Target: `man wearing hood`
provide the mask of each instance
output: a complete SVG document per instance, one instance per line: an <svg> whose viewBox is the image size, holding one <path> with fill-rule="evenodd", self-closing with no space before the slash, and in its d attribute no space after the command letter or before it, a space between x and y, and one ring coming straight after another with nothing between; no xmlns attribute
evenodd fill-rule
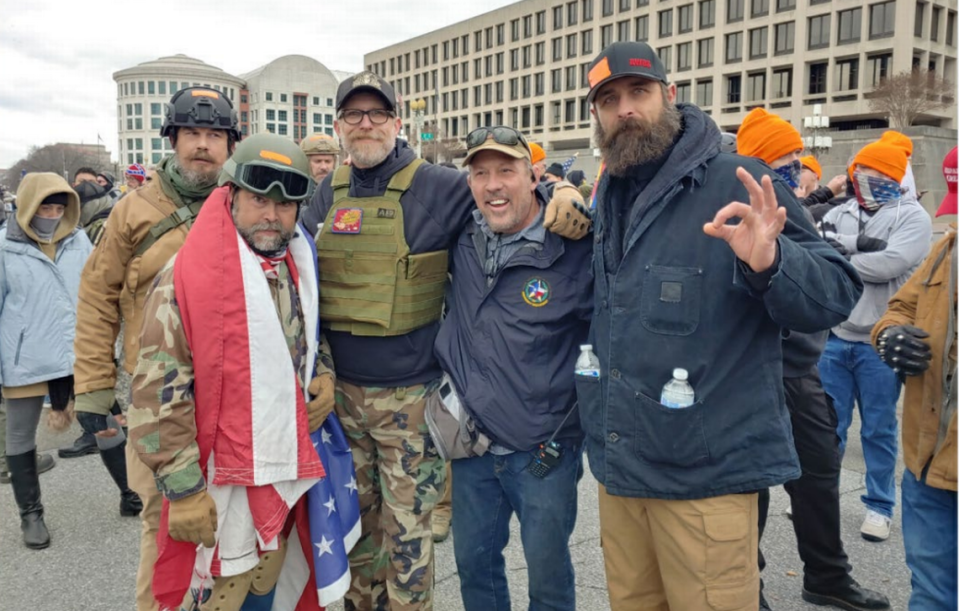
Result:
<svg viewBox="0 0 959 611"><path fill-rule="evenodd" d="M349 438L355 462L362 515L362 536L351 554L352 586L346 598L346 609L431 609L433 575L431 514L445 483L445 466L430 438L424 415L427 396L437 390L442 373L433 351L445 294L449 249L471 218L474 204L465 173L420 161L405 141L396 139L401 126L392 85L371 72L362 72L341 83L336 97L337 121L333 124L343 149L350 155L352 166L339 168L323 182L302 217L307 230L316 232L320 269L321 316L336 366L336 411ZM580 238L588 232L589 218L575 210L572 197L549 203L543 225L567 237ZM582 204L577 192L569 185L577 203Z"/></svg>
<svg viewBox="0 0 959 611"><path fill-rule="evenodd" d="M104 171L97 174L96 182L107 191L114 204L122 195L122 192L115 185L116 180L111 172Z"/></svg>
<svg viewBox="0 0 959 611"><path fill-rule="evenodd" d="M203 86L179 90L167 105L160 136L169 138L175 152L161 161L156 168L156 179L129 193L115 206L98 245L85 267L79 293L76 340L77 351L75 411L88 413L86 433L94 433L106 428L106 417L116 401L114 390L117 378L115 346L122 320L124 324L123 365L126 372L133 374L137 362L144 301L156 275L181 247L203 203L216 186L220 169L241 137L233 104L220 92ZM157 489L152 473L132 451L127 451L127 460L131 486L143 499L140 563L137 578L137 610L141 611L157 609L150 587L150 578L157 553L156 538L162 498Z"/></svg>
<svg viewBox="0 0 959 611"><path fill-rule="evenodd" d="M44 519L44 509L40 499L39 467L35 440L45 395L50 395L54 413L64 414L73 386L73 341L77 292L83 266L92 248L84 233L77 228L80 211L79 198L62 177L52 173L29 173L18 188L20 205L16 217L0 233L0 384L6 405L7 417L4 428L6 461L21 522L24 543L30 549L43 549L51 543ZM120 471L110 471L123 477L116 482L126 489L123 451L119 449Z"/></svg>
<svg viewBox="0 0 959 611"><path fill-rule="evenodd" d="M115 201L111 196L106 188L93 181L83 181L74 187L80 199L81 205L80 227L85 231L92 243L96 244L106 220L112 210Z"/></svg>
<svg viewBox="0 0 959 611"><path fill-rule="evenodd" d="M918 202L904 194L901 185L906 174L911 143L906 145L897 134L866 145L856 154L850 169L855 198L827 212L822 222L823 235L855 268L865 283L865 290L849 318L833 328L819 364L823 386L832 399L837 412L840 452L844 451L847 433L857 403L862 424L861 433L866 470L866 494L862 496L866 511L860 534L868 541L885 541L888 537L896 499L895 472L897 453L897 406L902 384L898 376L882 362L870 345L870 335L875 324L886 311L888 302L907 281L929 252L932 232L930 216Z"/></svg>
<svg viewBox="0 0 959 611"><path fill-rule="evenodd" d="M753 610L758 607L759 579L757 564L758 490L797 478L800 473L782 390L781 328L813 333L845 320L862 288L851 266L816 235L787 184L763 163L720 151L721 134L714 122L694 105L674 103L676 92L654 50L645 43L619 42L606 47L590 66L588 99L597 120L596 139L607 168L597 187L593 267L595 302L591 334L601 373L599 377L576 376L576 388L591 470L599 481L600 529L612 610ZM678 405L660 394L671 378L688 379L694 395Z"/></svg>

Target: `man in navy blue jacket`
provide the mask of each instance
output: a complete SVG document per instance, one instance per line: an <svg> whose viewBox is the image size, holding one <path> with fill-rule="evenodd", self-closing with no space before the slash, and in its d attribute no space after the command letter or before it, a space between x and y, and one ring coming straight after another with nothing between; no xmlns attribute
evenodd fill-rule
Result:
<svg viewBox="0 0 959 611"><path fill-rule="evenodd" d="M582 474L582 434L575 406L574 371L580 344L585 341L592 311L592 281L588 269L593 245L588 240L570 241L548 231L542 226L547 196L534 177L529 146L521 134L510 127L480 127L467 136L469 182L476 208L452 252L452 285L447 299L448 311L435 344L436 355L464 409L493 443L483 456L452 460L455 554L466 611L511 608L503 552L509 538L509 523L514 512L519 519L529 578L530 609L576 610L574 574L568 544L577 515L577 484ZM558 456L549 470L539 472L534 455L549 441L549 448Z"/></svg>
<svg viewBox="0 0 959 611"><path fill-rule="evenodd" d="M800 476L783 393L781 329L816 332L847 318L863 287L845 258L836 255L804 219L791 189L763 163L720 152L721 133L712 120L693 105L674 105L675 93L655 52L645 43L613 43L594 60L589 71L589 101L597 120L596 137L608 170L598 185L594 249L595 308L591 332L602 372L600 379L577 377L576 385L591 470L599 481L601 534L612 610L754 610L758 607L757 532L757 491ZM696 396L688 408L667 408L658 399L674 368L685 369Z"/></svg>

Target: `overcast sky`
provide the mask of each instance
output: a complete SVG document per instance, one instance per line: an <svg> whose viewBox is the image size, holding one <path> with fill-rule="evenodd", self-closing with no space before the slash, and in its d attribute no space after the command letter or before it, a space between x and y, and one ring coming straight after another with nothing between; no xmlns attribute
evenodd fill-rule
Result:
<svg viewBox="0 0 959 611"><path fill-rule="evenodd" d="M284 55L301 54L313 57L332 70L361 71L364 54L509 4L516 0L280 0L241 0L232 2L173 0L141 2L31 0L26 2L5 1L0 12L0 168L7 168L26 155L30 147L59 142L96 143L98 133L115 159L117 152L115 72L159 57L183 53L238 76Z"/></svg>

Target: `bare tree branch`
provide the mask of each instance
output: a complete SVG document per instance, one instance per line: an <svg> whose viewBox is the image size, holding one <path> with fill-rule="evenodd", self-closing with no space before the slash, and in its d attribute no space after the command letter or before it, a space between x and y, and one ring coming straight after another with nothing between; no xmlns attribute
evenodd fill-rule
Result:
<svg viewBox="0 0 959 611"><path fill-rule="evenodd" d="M15 191L19 186L22 172L52 172L65 177L68 182L72 182L73 172L82 167L89 167L98 171L102 169L98 167L102 160L88 148L83 148L73 145L60 143L38 147L32 147L26 158L22 159L7 171L4 182L11 189Z"/></svg>
<svg viewBox="0 0 959 611"><path fill-rule="evenodd" d="M952 84L938 73L921 68L910 71L904 71L882 80L880 84L867 95L871 109L886 115L892 127L899 128L910 127L919 116L955 105L955 92Z"/></svg>

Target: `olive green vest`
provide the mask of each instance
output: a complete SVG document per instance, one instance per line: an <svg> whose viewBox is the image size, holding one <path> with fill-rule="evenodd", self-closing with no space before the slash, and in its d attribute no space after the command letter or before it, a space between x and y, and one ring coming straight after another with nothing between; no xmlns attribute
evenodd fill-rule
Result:
<svg viewBox="0 0 959 611"><path fill-rule="evenodd" d="M448 250L411 254L405 239L401 196L407 191L422 160L416 159L392 177L384 194L378 197L360 198L349 197L350 167L344 165L335 171L332 179L333 203L317 238L320 278L320 317L324 327L361 336L391 336L402 335L440 319L444 299L448 268Z"/></svg>

